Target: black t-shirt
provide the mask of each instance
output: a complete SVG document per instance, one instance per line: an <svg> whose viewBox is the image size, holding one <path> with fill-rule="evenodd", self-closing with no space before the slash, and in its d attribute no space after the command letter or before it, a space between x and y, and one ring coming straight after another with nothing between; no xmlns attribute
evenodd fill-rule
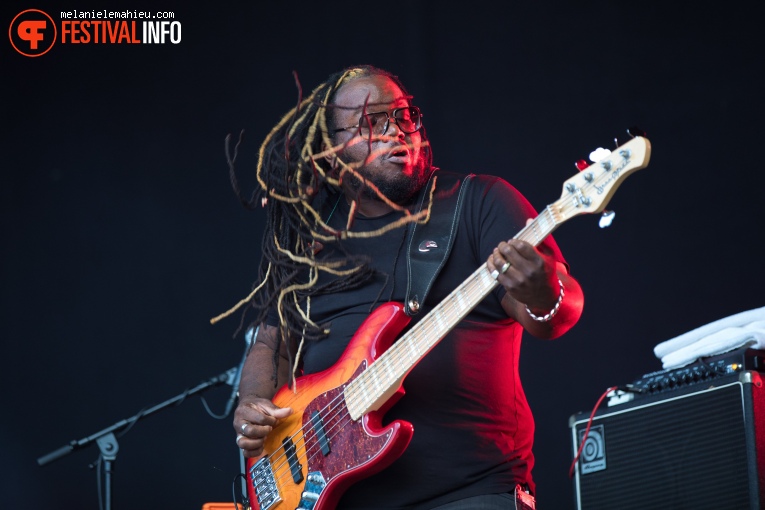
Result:
<svg viewBox="0 0 765 510"><path fill-rule="evenodd" d="M520 325L506 315L500 303L504 290L499 286L482 301L416 365L404 380L405 395L385 415L384 422L400 419L413 423L414 435L406 451L388 468L351 486L340 500L339 509L423 509L479 494L511 492L517 483L533 484L531 477L534 422L520 380L518 369L522 330ZM361 287L311 298L310 319L321 324L329 324L331 332L327 338L304 344L301 356L305 375L328 369L338 360L351 338L374 308L388 301L404 301L407 283L405 228L398 228L376 237L339 240L347 253L370 255L376 273L373 279ZM512 238L536 212L525 198L503 179L478 174L469 186L452 251L415 321L422 317L482 265L500 241ZM356 217L352 230L360 232L378 229L397 219L401 213L394 212L378 218ZM346 223L349 210L346 200L340 199L328 223L341 229ZM552 238L548 237L539 247L563 262L563 258ZM317 258L339 255L336 243L325 243ZM321 273L320 283L333 276Z"/></svg>

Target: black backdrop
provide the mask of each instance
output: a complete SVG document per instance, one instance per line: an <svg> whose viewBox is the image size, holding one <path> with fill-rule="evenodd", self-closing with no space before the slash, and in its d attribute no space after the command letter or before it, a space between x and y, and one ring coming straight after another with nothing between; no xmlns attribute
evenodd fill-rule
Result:
<svg viewBox="0 0 765 510"><path fill-rule="evenodd" d="M399 74L422 106L437 165L445 169L499 174L515 184L539 210L561 196L561 184L575 173L574 163L636 123L654 144L651 164L627 179L608 206L617 212L614 225L601 231L594 216L576 217L554 234L586 294L585 314L575 329L555 342L525 339L522 369L528 396L537 419L537 478L540 508L573 508L568 417L575 412L589 411L606 388L661 368L651 349L656 343L725 316L764 305L762 203L763 36L752 2L725 2L560 2L500 8L500 2L469 2L448 8L440 2L247 5L156 3L149 10L173 11L183 27L179 45L59 45L40 58L26 58L1 42L2 101L0 195L2 230L2 282L0 293L3 410L0 431L2 508L97 508L97 473L87 467L98 455L95 444L42 467L36 458L174 396L238 364L244 345L234 317L212 327L208 320L246 296L256 275L262 213L243 211L230 189L223 149L226 134L246 131L240 167L244 190L252 189L256 147L274 123L297 100L293 69L307 91L339 67L369 62ZM231 500L231 486L240 464L229 419L213 419L197 396L138 422L120 441L113 482L114 509L143 508L200 509L205 502ZM63 9L146 9L138 5L49 5L14 2L2 8L4 24L25 8L40 8L55 16ZM222 413L231 388L223 384L203 393L213 412Z"/></svg>

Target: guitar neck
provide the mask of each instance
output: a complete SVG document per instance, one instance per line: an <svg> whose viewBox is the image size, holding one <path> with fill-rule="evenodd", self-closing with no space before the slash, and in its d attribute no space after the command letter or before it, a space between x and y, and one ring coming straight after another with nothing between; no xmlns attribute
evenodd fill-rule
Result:
<svg viewBox="0 0 765 510"><path fill-rule="evenodd" d="M485 263L450 294L414 327L396 342L366 370L345 388L345 398L347 407L354 420L369 412L376 410L395 393L406 374L497 285ZM547 207L539 216L529 223L514 237L537 246L562 223L577 215L602 211L623 180L633 172L645 167L650 159L651 147L650 142L642 136L636 136L630 141L619 147L602 160L583 169L577 174L564 182L562 198Z"/></svg>
<svg viewBox="0 0 765 510"><path fill-rule="evenodd" d="M345 397L347 408L354 421L367 413L377 409L393 395L408 372L450 331L498 285L484 263L418 323L387 350L365 371L345 388ZM544 211L522 229L514 238L522 240L536 246L542 242L562 222L555 203L546 207Z"/></svg>

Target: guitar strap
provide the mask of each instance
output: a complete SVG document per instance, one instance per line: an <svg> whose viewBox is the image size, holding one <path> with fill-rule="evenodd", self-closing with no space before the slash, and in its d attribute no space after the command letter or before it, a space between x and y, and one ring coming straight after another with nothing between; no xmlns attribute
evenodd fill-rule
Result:
<svg viewBox="0 0 765 510"><path fill-rule="evenodd" d="M427 205L433 179L437 179L429 221L424 224L411 223L409 227L407 251L407 271L408 279L406 297L404 302L406 315L413 316L418 314L433 283L446 261L453 245L456 234L465 193L474 174L465 175L439 170L435 170L420 196L417 212Z"/></svg>

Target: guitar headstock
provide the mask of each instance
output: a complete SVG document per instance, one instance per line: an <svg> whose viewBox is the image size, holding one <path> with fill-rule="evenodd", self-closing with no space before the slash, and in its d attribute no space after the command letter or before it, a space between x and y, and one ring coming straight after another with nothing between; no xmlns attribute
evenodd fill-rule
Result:
<svg viewBox="0 0 765 510"><path fill-rule="evenodd" d="M618 187L628 175L647 166L650 159L651 145L648 139L643 136L636 136L629 141L618 147L605 157L597 162L587 166L577 163L580 172L563 183L563 193L557 203L560 207L558 213L566 219L580 214L597 213L603 211Z"/></svg>

